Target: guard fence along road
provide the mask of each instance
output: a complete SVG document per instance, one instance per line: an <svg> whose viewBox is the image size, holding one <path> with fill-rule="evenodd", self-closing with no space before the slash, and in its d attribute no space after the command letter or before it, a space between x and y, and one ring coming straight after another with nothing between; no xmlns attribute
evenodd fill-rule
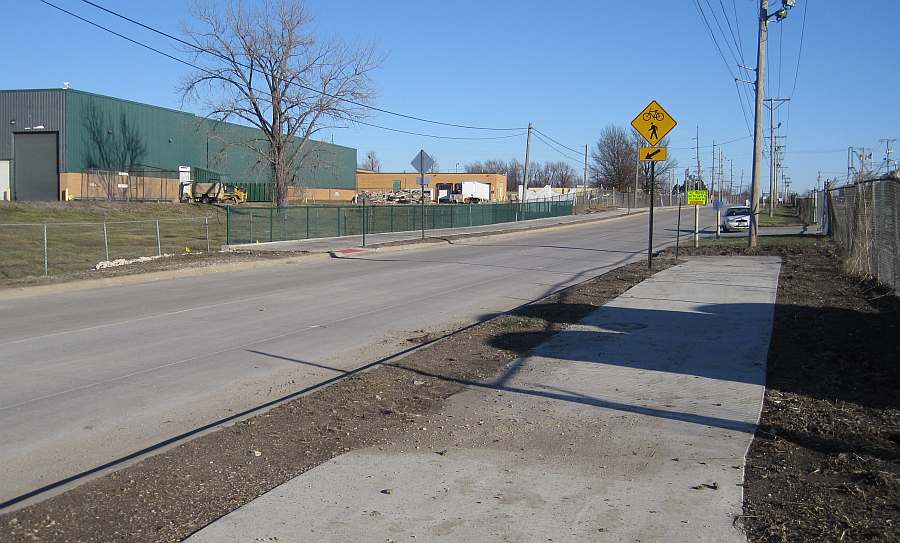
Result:
<svg viewBox="0 0 900 543"><path fill-rule="evenodd" d="M229 206L226 213L226 243L230 245L251 243L335 237L369 234L420 231L423 226L422 209L417 204L404 205L312 205L263 208ZM572 196L564 196L521 203L471 204L442 204L425 206L424 228L428 230L487 225L570 215L574 213Z"/></svg>

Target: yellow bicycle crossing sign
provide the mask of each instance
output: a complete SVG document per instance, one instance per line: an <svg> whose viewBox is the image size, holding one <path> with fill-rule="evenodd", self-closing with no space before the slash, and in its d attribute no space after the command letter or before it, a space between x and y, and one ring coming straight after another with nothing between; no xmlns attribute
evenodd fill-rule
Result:
<svg viewBox="0 0 900 543"><path fill-rule="evenodd" d="M631 124L651 146L655 146L677 125L677 121L654 99L632 120Z"/></svg>

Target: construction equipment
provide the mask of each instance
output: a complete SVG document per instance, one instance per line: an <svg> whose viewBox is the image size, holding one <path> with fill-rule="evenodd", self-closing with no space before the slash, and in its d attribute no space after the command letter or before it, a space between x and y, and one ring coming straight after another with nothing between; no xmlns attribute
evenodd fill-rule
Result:
<svg viewBox="0 0 900 543"><path fill-rule="evenodd" d="M242 188L216 181L214 182L182 182L180 186L180 200L185 203L206 203L238 204L246 202L247 193Z"/></svg>

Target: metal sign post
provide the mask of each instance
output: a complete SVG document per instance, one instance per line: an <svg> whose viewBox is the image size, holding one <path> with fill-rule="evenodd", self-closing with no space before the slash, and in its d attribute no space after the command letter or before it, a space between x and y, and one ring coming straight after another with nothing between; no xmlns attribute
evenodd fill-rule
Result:
<svg viewBox="0 0 900 543"><path fill-rule="evenodd" d="M640 161L650 161L650 192L648 246L647 252L648 258L648 269L652 269L655 185L655 162L667 160L667 148L659 146L664 137L677 125L677 121L654 99L631 121L632 127L650 144L651 148L640 148L638 157Z"/></svg>
<svg viewBox="0 0 900 543"><path fill-rule="evenodd" d="M421 234L423 240L425 237L425 224L426 220L424 192L427 181L425 173L433 167L434 161L423 149L419 152L410 163L420 174L419 182L420 188L420 193L422 229Z"/></svg>
<svg viewBox="0 0 900 543"><path fill-rule="evenodd" d="M679 194L678 201L678 213L676 233L675 261L678 262L680 243L680 232L681 222L682 206L682 202L683 198Z"/></svg>
<svg viewBox="0 0 900 543"><path fill-rule="evenodd" d="M647 254L648 262L648 269L652 270L652 259L653 239L654 217L654 206L655 184L655 161L650 162L650 198L649 217L648 250Z"/></svg>

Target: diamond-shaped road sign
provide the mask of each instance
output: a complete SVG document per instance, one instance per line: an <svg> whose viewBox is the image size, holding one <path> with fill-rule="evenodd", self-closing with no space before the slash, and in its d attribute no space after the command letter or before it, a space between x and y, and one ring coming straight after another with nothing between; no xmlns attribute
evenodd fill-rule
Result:
<svg viewBox="0 0 900 543"><path fill-rule="evenodd" d="M677 123L662 107L657 101L653 100L632 120L631 124L641 135L647 142L654 146L658 144L677 124Z"/></svg>
<svg viewBox="0 0 900 543"><path fill-rule="evenodd" d="M411 163L411 164L420 174L424 174L429 171L430 171L434 164L434 160L423 150L421 150L414 158Z"/></svg>

